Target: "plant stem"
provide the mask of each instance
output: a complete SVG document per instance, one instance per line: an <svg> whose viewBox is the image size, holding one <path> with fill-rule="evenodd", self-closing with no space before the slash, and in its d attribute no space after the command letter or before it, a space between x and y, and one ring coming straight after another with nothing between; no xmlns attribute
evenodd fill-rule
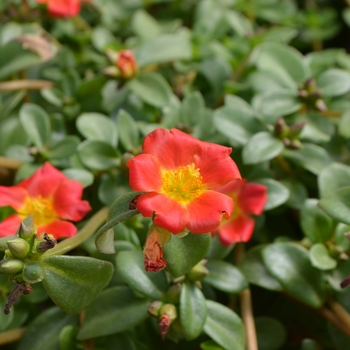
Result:
<svg viewBox="0 0 350 350"><path fill-rule="evenodd" d="M0 167L13 170L17 170L22 164L22 162L14 159L3 157L0 156Z"/></svg>
<svg viewBox="0 0 350 350"><path fill-rule="evenodd" d="M240 299L241 309L243 321L245 326L245 330L247 345L247 350L258 350L257 338L255 325L254 320L252 303L251 292L249 288L248 288L243 291L239 294ZM236 264L243 258L245 251L245 247L244 243L238 243L235 248L235 260Z"/></svg>
<svg viewBox="0 0 350 350"><path fill-rule="evenodd" d="M66 239L57 244L54 248L48 250L42 255L42 259L43 258L54 255L62 255L75 248L89 238L106 220L109 209L108 207L104 207L92 216L81 230L74 236Z"/></svg>
<svg viewBox="0 0 350 350"><path fill-rule="evenodd" d="M343 323L332 311L325 307L323 307L317 310L321 316L322 316L337 327L346 334L350 336L350 329L345 325Z"/></svg>
<svg viewBox="0 0 350 350"><path fill-rule="evenodd" d="M25 330L25 328L18 328L16 329L15 329L7 331L0 333L0 345L2 345L12 343L18 341L22 336Z"/></svg>
<svg viewBox="0 0 350 350"><path fill-rule="evenodd" d="M329 305L332 310L336 316L340 319L342 324L350 331L350 316L343 306L333 299L330 299L328 302Z"/></svg>
<svg viewBox="0 0 350 350"><path fill-rule="evenodd" d="M25 89L30 90L39 90L45 88L50 88L54 85L51 81L41 80L29 80L24 79L20 80L8 81L0 83L0 91L13 91Z"/></svg>

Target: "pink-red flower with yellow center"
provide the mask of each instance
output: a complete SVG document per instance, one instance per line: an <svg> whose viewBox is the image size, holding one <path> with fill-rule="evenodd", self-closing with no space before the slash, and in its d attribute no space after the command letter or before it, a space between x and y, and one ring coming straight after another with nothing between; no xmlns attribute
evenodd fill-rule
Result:
<svg viewBox="0 0 350 350"><path fill-rule="evenodd" d="M261 215L267 200L267 188L261 184L253 183L249 183L244 179L239 181L235 180L232 181L226 185L216 189L218 191L229 196L233 199L235 205L234 210L229 219L224 219L217 230L213 233L218 233L220 241L226 246L238 242L246 242L250 240L254 230L255 222L253 218L248 214Z"/></svg>
<svg viewBox="0 0 350 350"><path fill-rule="evenodd" d="M119 52L119 53L116 64L120 72L120 74L123 78L128 79L136 75L138 68L133 52L130 50L123 50Z"/></svg>
<svg viewBox="0 0 350 350"><path fill-rule="evenodd" d="M146 136L143 145L143 154L138 155L128 162L130 170L130 184L133 191L148 192L139 197L136 206L143 216L154 217L154 223L164 228L174 234L178 234L186 229L194 233L204 233L213 231L219 226L223 215L228 219L233 209L233 200L229 196L213 190L224 185L232 180L241 178L239 171L235 163L230 157L231 149L220 145L201 141L176 129L169 130L158 128Z"/></svg>
<svg viewBox="0 0 350 350"><path fill-rule="evenodd" d="M45 232L51 234L56 238L72 236L77 232L76 225L66 220L79 221L91 210L90 204L86 201L81 199L83 191L83 186L77 181L69 179L62 173L48 163L45 163L43 167L39 168L32 176L25 180L20 182L15 186L0 186L0 206L11 206L16 212L5 219L0 225L0 237L12 235L16 232L22 220L28 216L33 216L34 225L38 228L38 234Z"/></svg>
<svg viewBox="0 0 350 350"><path fill-rule="evenodd" d="M77 16L80 12L81 8L81 2L88 2L92 0L37 0L37 2L43 4L47 4L47 9L50 16L55 17L61 18L68 17L73 17Z"/></svg>

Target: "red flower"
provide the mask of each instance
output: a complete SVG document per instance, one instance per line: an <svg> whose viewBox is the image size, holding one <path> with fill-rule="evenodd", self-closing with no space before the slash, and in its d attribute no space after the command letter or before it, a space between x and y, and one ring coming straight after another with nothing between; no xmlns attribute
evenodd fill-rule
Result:
<svg viewBox="0 0 350 350"><path fill-rule="evenodd" d="M13 235L24 218L31 215L33 216L34 224L38 229L38 234L45 232L51 234L56 238L71 236L77 232L76 226L72 223L65 220L79 221L92 209L86 200L81 200L83 189L82 185L77 181L68 179L65 175L48 163L45 163L43 167L39 168L32 176L14 186L8 187L0 186L0 206L10 206L14 208L17 213L10 216L0 223L0 237Z"/></svg>
<svg viewBox="0 0 350 350"><path fill-rule="evenodd" d="M38 3L47 4L48 13L53 17L73 17L79 14L80 12L81 6L81 2L84 1L86 2L91 0L37 0Z"/></svg>
<svg viewBox="0 0 350 350"><path fill-rule="evenodd" d="M247 242L252 236L255 224L254 219L249 216L249 214L260 215L264 208L267 198L267 188L262 185L254 183L249 183L245 180L238 181L234 180L224 186L217 189L217 191L230 196L233 200L235 204L234 211L228 220L223 220L219 227L215 232L219 234L219 238L224 245L229 245L236 242Z"/></svg>
<svg viewBox="0 0 350 350"><path fill-rule="evenodd" d="M231 198L213 189L224 185L234 179L240 179L240 173L235 163L229 156L231 149L223 146L201 141L176 129L168 130L159 128L147 135L143 144L143 153L131 159L128 163L130 170L130 185L134 191L149 192L138 197L137 208L143 216L151 217L155 214L154 223L175 234L179 233L186 228L194 233L202 233L214 231L221 222L223 213L228 220L233 208L233 202Z"/></svg>
<svg viewBox="0 0 350 350"><path fill-rule="evenodd" d="M123 50L119 52L119 55L116 63L122 77L128 79L136 75L138 69L136 61L133 52L130 50Z"/></svg>

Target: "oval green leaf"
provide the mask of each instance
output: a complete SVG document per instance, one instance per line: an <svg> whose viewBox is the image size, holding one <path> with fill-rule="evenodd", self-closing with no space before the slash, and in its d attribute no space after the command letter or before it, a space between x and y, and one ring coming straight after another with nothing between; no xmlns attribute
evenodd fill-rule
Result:
<svg viewBox="0 0 350 350"><path fill-rule="evenodd" d="M329 253L325 245L321 243L317 243L312 246L309 252L310 256L310 260L313 266L321 270L329 270L334 269L337 265L337 261L330 257Z"/></svg>

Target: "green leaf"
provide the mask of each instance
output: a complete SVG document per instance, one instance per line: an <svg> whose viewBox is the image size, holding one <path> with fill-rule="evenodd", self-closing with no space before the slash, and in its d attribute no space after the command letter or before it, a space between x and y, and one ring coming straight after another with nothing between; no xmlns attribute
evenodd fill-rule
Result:
<svg viewBox="0 0 350 350"><path fill-rule="evenodd" d="M150 303L149 299L137 299L129 288L125 286L117 286L105 290L95 299L87 309L83 323L78 334L78 339L82 340L92 338L99 337L128 330L142 322L148 317L147 309Z"/></svg>
<svg viewBox="0 0 350 350"><path fill-rule="evenodd" d="M22 105L19 114L21 123L28 136L35 146L40 147L44 146L47 141L49 140L51 132L50 121L48 115L40 106L29 103Z"/></svg>
<svg viewBox="0 0 350 350"><path fill-rule="evenodd" d="M343 187L337 190L325 197L320 200L319 205L327 214L339 221L350 225L350 186L346 186L348 187Z"/></svg>
<svg viewBox="0 0 350 350"><path fill-rule="evenodd" d="M323 96L335 96L342 95L346 93L350 90L350 75L348 72L338 69L332 68L322 73L316 80L318 88L320 89Z"/></svg>
<svg viewBox="0 0 350 350"><path fill-rule="evenodd" d="M127 85L130 90L138 97L143 101L149 104L159 108L164 107L170 104L173 97L173 94L171 88L163 76L158 73L143 73L130 80Z"/></svg>
<svg viewBox="0 0 350 350"><path fill-rule="evenodd" d="M92 170L107 170L115 167L119 164L118 153L110 144L100 141L91 140L87 140L79 144L77 151L80 159L83 164L87 167Z"/></svg>
<svg viewBox="0 0 350 350"><path fill-rule="evenodd" d="M40 63L41 59L38 55L32 52L25 50L22 43L14 41L12 41L1 47L0 66L0 80L9 77L15 73L19 71L30 67L35 64Z"/></svg>
<svg viewBox="0 0 350 350"><path fill-rule="evenodd" d="M288 188L281 183L277 181L270 178L265 178L263 179L255 179L254 182L259 183L267 187L267 197L268 195L267 201L265 205L264 210L270 210L279 206L287 201L290 195L290 192Z"/></svg>
<svg viewBox="0 0 350 350"><path fill-rule="evenodd" d="M182 102L181 111L181 120L184 124L189 125L194 125L198 124L202 121L205 116L205 103L203 98L201 94L197 91L192 93L185 97Z"/></svg>
<svg viewBox="0 0 350 350"><path fill-rule="evenodd" d="M158 35L145 43L144 45L135 49L135 55L138 63L140 67L142 67L151 64L164 63L171 62L179 60L186 60L191 59L192 55L192 50L189 32L183 31L175 34L164 34Z"/></svg>
<svg viewBox="0 0 350 350"><path fill-rule="evenodd" d="M242 155L244 164L254 164L273 159L273 158L277 156L283 151L284 147L283 142L279 140L274 137L268 132L263 132L256 133L256 134L250 138L243 148Z"/></svg>
<svg viewBox="0 0 350 350"><path fill-rule="evenodd" d="M294 150L284 149L282 154L285 158L307 170L316 175L317 175L332 162L326 150L319 146L312 144L307 144L305 143L303 148L299 150Z"/></svg>
<svg viewBox="0 0 350 350"><path fill-rule="evenodd" d="M240 271L240 270L231 264L230 263L218 260L209 260L206 265L206 267L209 271L208 276L203 281L208 284L217 289L227 293L238 293L247 288L248 284L244 276Z"/></svg>
<svg viewBox="0 0 350 350"><path fill-rule="evenodd" d="M287 335L287 333L284 327L280 322L273 318L267 317L259 317L255 319L255 323L259 350L276 350L280 349L285 342Z"/></svg>
<svg viewBox="0 0 350 350"><path fill-rule="evenodd" d="M308 251L304 248L296 244L289 242L285 242L283 243L276 243L269 245L263 249L262 254L265 265L269 271L280 283L286 291L288 293L296 299L312 307L317 308L321 307L325 300L325 287L322 272L314 268L310 263Z"/></svg>
<svg viewBox="0 0 350 350"><path fill-rule="evenodd" d="M245 350L245 335L244 328L243 324L241 320L232 310L221 304L207 299L207 303L208 315L204 327L204 332L217 343L221 346L226 350L232 350L232 346L234 343L234 350Z"/></svg>
<svg viewBox="0 0 350 350"><path fill-rule="evenodd" d="M64 311L70 314L80 313L101 291L108 283L112 276L113 272L113 265L109 262L88 257L66 256L50 256L42 259L42 263L45 271L45 276L42 282L51 299Z"/></svg>
<svg viewBox="0 0 350 350"><path fill-rule="evenodd" d="M62 350L76 350L76 338L79 328L76 326L68 325L64 327L63 327L59 334L59 348Z"/></svg>
<svg viewBox="0 0 350 350"><path fill-rule="evenodd" d="M235 246L236 245L232 244L229 246L224 246L220 241L217 234L212 239L209 251L208 252L205 257L205 258L210 260L211 259L223 260L224 259L228 256Z"/></svg>
<svg viewBox="0 0 350 350"><path fill-rule="evenodd" d="M200 344L200 349L205 350L225 350L215 342L211 340L208 340Z"/></svg>
<svg viewBox="0 0 350 350"><path fill-rule="evenodd" d="M116 147L118 143L118 135L116 125L111 119L102 114L98 113L83 113L77 118L76 125L78 130L85 138L89 140L93 140L102 141L110 144L111 146Z"/></svg>
<svg viewBox="0 0 350 350"><path fill-rule="evenodd" d="M62 139L62 140L55 142L53 142L50 146L47 153L47 157L50 159L57 159L68 158L73 154L74 154L78 146L80 141L78 137L76 136L67 136Z"/></svg>
<svg viewBox="0 0 350 350"><path fill-rule="evenodd" d="M90 186L93 182L94 181L94 177L92 173L84 169L72 168L67 168L62 171L62 173L68 177L70 179L72 179L78 181L82 184L84 188Z"/></svg>
<svg viewBox="0 0 350 350"><path fill-rule="evenodd" d="M27 326L18 346L17 347L18 350L27 350L30 343L30 350L42 350L45 343L45 350L54 350L58 349L59 343L59 335L62 328L68 325L77 326L78 321L76 316L68 315L56 307L52 307L43 311Z"/></svg>
<svg viewBox="0 0 350 350"><path fill-rule="evenodd" d="M310 260L313 266L321 270L329 270L334 269L337 265L337 261L330 257L328 250L324 244L320 243L315 243L311 248L309 252L310 256Z"/></svg>
<svg viewBox="0 0 350 350"><path fill-rule="evenodd" d="M238 267L242 271L244 275L250 283L257 285L263 288L275 291L282 291L283 288L276 278L272 276L268 269L266 267L263 260L262 255L263 248L267 245L259 245L254 247L247 252L239 263Z"/></svg>
<svg viewBox="0 0 350 350"><path fill-rule="evenodd" d="M320 193L320 197L324 197L331 194L335 191L343 187L349 186L350 182L350 167L347 165L339 163L332 163L327 167L322 170L318 177L318 184Z"/></svg>
<svg viewBox="0 0 350 350"><path fill-rule="evenodd" d="M185 336L187 340L192 340L198 337L201 333L203 329L206 320L207 314L206 300L200 289L194 284L189 282L185 282L182 286L180 298L180 319L183 331Z"/></svg>
<svg viewBox="0 0 350 350"><path fill-rule="evenodd" d="M145 39L149 39L157 37L158 35L162 34L162 29L161 27L155 19L145 11L141 9L136 11L135 11L134 15L133 15L131 23L131 27L134 33L141 38Z"/></svg>
<svg viewBox="0 0 350 350"><path fill-rule="evenodd" d="M350 240L346 238L345 233L346 233L350 232L350 226L342 223L338 223L335 229L335 244L339 247L344 251L346 251L350 249Z"/></svg>
<svg viewBox="0 0 350 350"><path fill-rule="evenodd" d="M143 193L139 192L131 192L122 196L116 200L114 202L111 206L108 216L107 223L100 228L95 237L95 241L97 249L101 252L107 254L114 254L114 231L108 231L121 222L139 213L137 209L130 209L130 202L136 197Z"/></svg>
<svg viewBox="0 0 350 350"><path fill-rule="evenodd" d="M338 129L339 134L345 138L348 139L350 138L350 110L348 110L344 112L339 122Z"/></svg>
<svg viewBox="0 0 350 350"><path fill-rule="evenodd" d="M58 89L54 88L46 88L41 90L40 91L40 92L43 98L47 101L53 105L58 107L62 107L64 104L64 96L63 92Z"/></svg>
<svg viewBox="0 0 350 350"><path fill-rule="evenodd" d="M168 285L165 273L162 271L155 273L145 271L144 262L144 256L142 252L129 250L131 251L123 251L118 254L116 259L117 265L117 269L125 282L129 285L131 289L139 294L149 298L158 300L163 298L164 293L167 289Z"/></svg>
<svg viewBox="0 0 350 350"><path fill-rule="evenodd" d="M288 189L290 194L288 199L285 204L295 209L299 209L300 210L305 200L307 199L308 195L306 187L300 182L292 178L287 178L280 181L280 183Z"/></svg>
<svg viewBox="0 0 350 350"><path fill-rule="evenodd" d="M239 145L243 145L247 143L250 138L257 132L261 130L260 124L255 117L252 109L248 109L244 106L227 105L223 107L215 110L213 117L214 125L218 131L227 137L230 141Z"/></svg>
<svg viewBox="0 0 350 350"><path fill-rule="evenodd" d="M238 35L243 36L247 36L252 34L253 32L253 28L251 23L250 20L239 12L232 10L230 10L226 12L226 20L227 22L230 26Z"/></svg>
<svg viewBox="0 0 350 350"><path fill-rule="evenodd" d="M300 216L300 221L301 227L305 235L314 243L325 243L332 237L333 233L333 220L318 207L318 199L307 199L304 204L301 210Z"/></svg>
<svg viewBox="0 0 350 350"><path fill-rule="evenodd" d="M91 36L91 40L94 47L98 50L102 52L106 49L108 45L112 45L113 44L117 41L112 32L107 29L107 28L100 26L96 26L95 28L94 26Z"/></svg>
<svg viewBox="0 0 350 350"><path fill-rule="evenodd" d="M123 110L120 110L117 116L117 125L120 136L120 140L125 149L130 151L136 148L139 144L140 139L138 127L136 123L130 114Z"/></svg>
<svg viewBox="0 0 350 350"><path fill-rule="evenodd" d="M171 239L163 248L163 253L164 257L167 262L167 268L173 277L177 278L187 273L200 261L204 258L209 249L211 240L211 234L194 234L190 233L186 236L180 238L176 235L171 235Z"/></svg>

